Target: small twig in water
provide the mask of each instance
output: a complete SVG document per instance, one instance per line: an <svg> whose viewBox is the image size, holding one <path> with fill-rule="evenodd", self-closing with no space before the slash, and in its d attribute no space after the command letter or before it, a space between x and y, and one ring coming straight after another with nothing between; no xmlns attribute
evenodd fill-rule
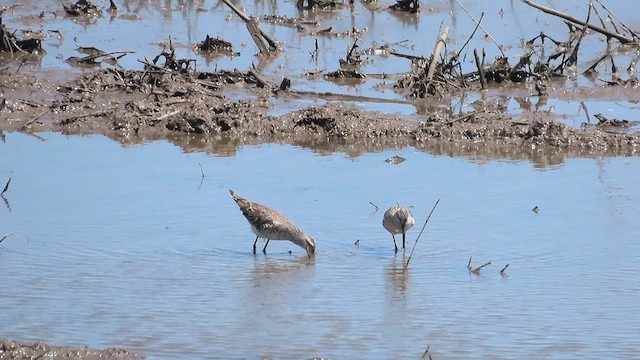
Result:
<svg viewBox="0 0 640 360"><path fill-rule="evenodd" d="M468 270L471 271L472 269L471 264L472 258L470 255L469 260L467 266Z"/></svg>
<svg viewBox="0 0 640 360"><path fill-rule="evenodd" d="M370 201L369 204L370 204L375 207L375 208L376 213L379 209L379 207L377 205Z"/></svg>
<svg viewBox="0 0 640 360"><path fill-rule="evenodd" d="M506 264L502 269L501 271L500 269L500 275L504 277L506 277L507 276L505 272L506 270L509 266L509 264Z"/></svg>
<svg viewBox="0 0 640 360"><path fill-rule="evenodd" d="M470 271L473 273L477 275L479 275L481 269L491 264L492 262L490 261Z"/></svg>
<svg viewBox="0 0 640 360"><path fill-rule="evenodd" d="M4 194L8 189L11 181L11 177L10 177L7 182L4 188L1 193L2 194Z"/></svg>
<svg viewBox="0 0 640 360"><path fill-rule="evenodd" d="M9 233L11 234L5 235L0 239L0 243L6 239L7 238L13 235L13 233Z"/></svg>
<svg viewBox="0 0 640 360"><path fill-rule="evenodd" d="M360 240L361 239L357 239L354 243L355 246L359 246Z"/></svg>
<svg viewBox="0 0 640 360"><path fill-rule="evenodd" d="M201 176L204 180L205 174L203 170L202 166L200 162L198 162L199 167L200 167L201 172Z"/></svg>
<svg viewBox="0 0 640 360"><path fill-rule="evenodd" d="M439 203L440 199L438 199L431 210L422 228L415 241L410 254L404 267L406 270L408 267L411 259L417 244L431 217L435 209Z"/></svg>
<svg viewBox="0 0 640 360"><path fill-rule="evenodd" d="M428 345L426 349L422 355L421 358L421 360L425 360L427 359L432 360L431 354L429 353L430 349L430 345Z"/></svg>

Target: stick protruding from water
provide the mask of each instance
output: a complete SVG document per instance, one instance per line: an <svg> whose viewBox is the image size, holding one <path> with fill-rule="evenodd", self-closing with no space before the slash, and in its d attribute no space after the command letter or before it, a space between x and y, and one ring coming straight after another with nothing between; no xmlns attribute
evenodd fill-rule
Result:
<svg viewBox="0 0 640 360"><path fill-rule="evenodd" d="M441 200L439 198L435 203L428 216L422 228L415 241L410 254L404 267L406 270L408 267L411 259L417 244L430 219L435 209Z"/></svg>

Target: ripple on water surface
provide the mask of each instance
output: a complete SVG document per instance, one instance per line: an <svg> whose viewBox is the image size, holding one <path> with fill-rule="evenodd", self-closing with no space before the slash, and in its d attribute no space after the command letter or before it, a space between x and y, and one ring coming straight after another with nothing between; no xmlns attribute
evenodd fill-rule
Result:
<svg viewBox="0 0 640 360"><path fill-rule="evenodd" d="M251 358L267 355L279 358L418 358L429 345L435 358L632 358L638 353L640 280L635 271L640 255L639 232L640 196L637 158L576 159L551 167L537 167L526 161L472 160L430 155L410 148L351 157L340 154L321 155L294 146L268 145L243 147L233 158L186 153L164 141L125 149L101 137L69 137L44 133L45 143L21 134L9 134L1 146L0 169L13 178L0 219L3 231L15 233L0 244L0 271L3 275L0 320L3 337L102 347L124 346L156 358L194 357ZM287 241L271 241L266 255L251 251L255 236L227 192L230 187L252 200L279 209L318 241L316 260L310 261L303 250ZM381 226L383 210L398 203L409 207L417 220L407 239L411 247L436 199L441 200L417 246L408 270L403 270L408 255L394 254L391 236ZM474 267L492 261L477 277L465 268L470 256ZM397 166L383 161L394 154L408 159ZM505 278L498 271L509 263ZM207 175L202 181L198 162Z"/></svg>

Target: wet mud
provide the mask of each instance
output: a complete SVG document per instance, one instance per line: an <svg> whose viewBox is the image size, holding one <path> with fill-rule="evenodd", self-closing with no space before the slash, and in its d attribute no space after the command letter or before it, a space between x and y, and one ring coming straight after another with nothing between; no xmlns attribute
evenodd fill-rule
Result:
<svg viewBox="0 0 640 360"><path fill-rule="evenodd" d="M640 137L636 131L630 131L630 123L603 122L589 127L575 129L557 121L553 112L537 112L513 115L489 102L470 112L453 114L448 109L439 107L428 116L414 116L409 119L360 109L341 102L331 102L325 105L305 108L279 116L268 115L275 98L300 96L286 90L255 87L257 82L250 72L224 71L215 73L175 71L158 67L140 71L109 68L88 72L69 82L55 82L4 70L1 75L3 97L0 103L0 130L32 133L54 131L69 134L102 134L126 144L133 144L152 140L169 139L179 134L190 134L198 138L203 151L210 145L227 142L237 148L243 145L269 142L288 143L312 148L319 147L329 151L344 151L351 154L410 146L433 151L446 146L454 155L458 147L462 154L475 147L490 155L518 151L527 153L539 151L565 152L566 156L636 155ZM254 99L232 100L222 95L222 89L239 85L254 89Z"/></svg>
<svg viewBox="0 0 640 360"><path fill-rule="evenodd" d="M87 347L77 347L55 346L39 342L34 343L5 339L0 339L0 359L12 360L53 359L80 359L91 360L95 359L120 360L143 359L144 357L130 352L126 350L113 348L101 350Z"/></svg>

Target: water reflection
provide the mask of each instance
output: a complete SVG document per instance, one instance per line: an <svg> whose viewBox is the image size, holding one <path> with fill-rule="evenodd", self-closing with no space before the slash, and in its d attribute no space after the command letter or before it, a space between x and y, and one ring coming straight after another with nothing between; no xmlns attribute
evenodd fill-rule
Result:
<svg viewBox="0 0 640 360"><path fill-rule="evenodd" d="M392 258L390 263L386 270L386 278L387 290L386 292L389 297L389 303L394 304L399 302L403 302L406 300L407 292L410 282L410 277L408 269L405 266L408 256L407 254L398 254Z"/></svg>

